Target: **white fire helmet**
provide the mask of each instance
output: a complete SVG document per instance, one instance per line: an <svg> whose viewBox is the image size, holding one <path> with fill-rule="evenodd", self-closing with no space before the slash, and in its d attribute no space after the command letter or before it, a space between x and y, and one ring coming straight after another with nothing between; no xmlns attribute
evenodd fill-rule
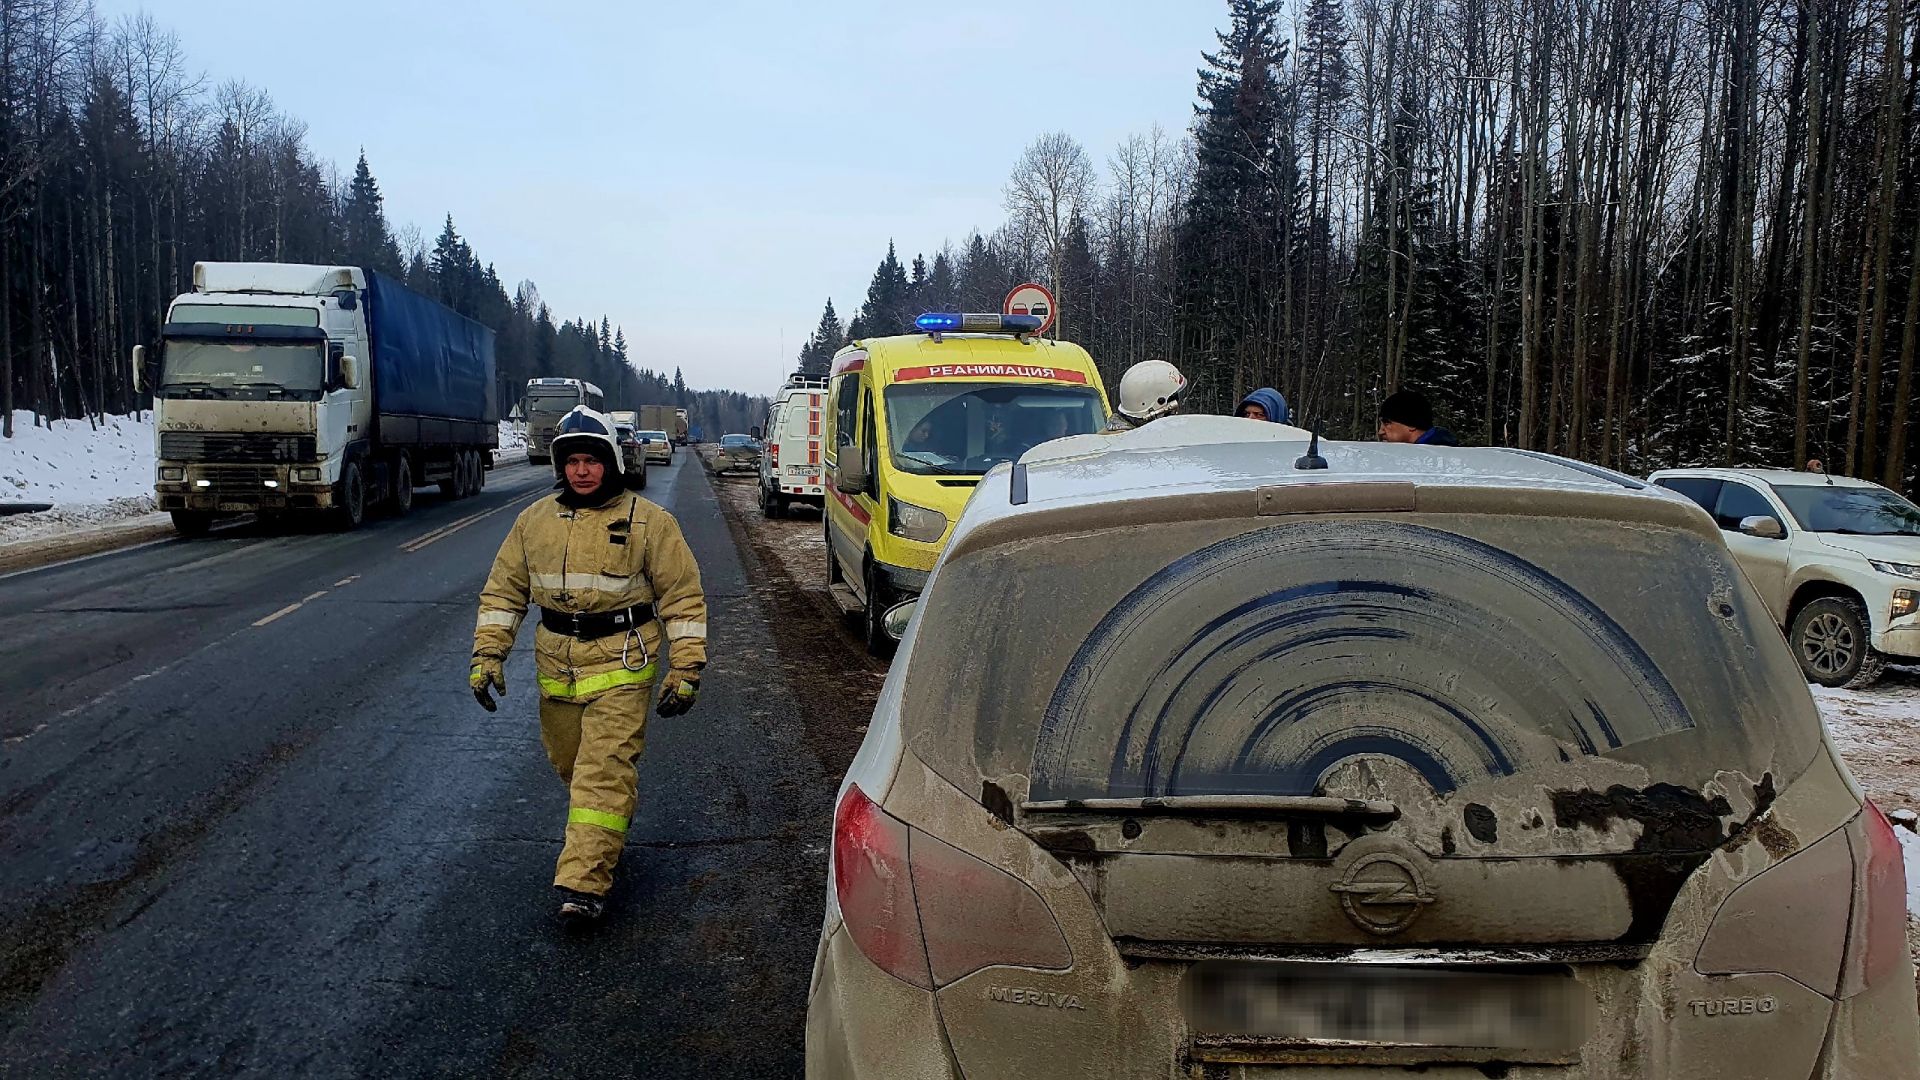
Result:
<svg viewBox="0 0 1920 1080"><path fill-rule="evenodd" d="M1117 412L1135 425L1142 424L1175 411L1187 386L1187 380L1174 365L1162 360L1148 360L1135 364L1126 371L1119 382Z"/></svg>
<svg viewBox="0 0 1920 1080"><path fill-rule="evenodd" d="M577 406L562 418L551 441L551 455L556 474L564 479L566 458L573 453L592 453L613 473L619 473L621 458L612 418L584 406Z"/></svg>

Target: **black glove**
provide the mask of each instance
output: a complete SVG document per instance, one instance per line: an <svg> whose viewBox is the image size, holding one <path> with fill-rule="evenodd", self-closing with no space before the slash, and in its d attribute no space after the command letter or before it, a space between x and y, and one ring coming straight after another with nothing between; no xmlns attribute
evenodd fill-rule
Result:
<svg viewBox="0 0 1920 1080"><path fill-rule="evenodd" d="M670 671L664 681L656 713L661 717L676 717L689 711L697 699L700 680L692 674Z"/></svg>
<svg viewBox="0 0 1920 1080"><path fill-rule="evenodd" d="M490 691L490 687L497 688L503 698L506 691L502 661L489 658L475 657L470 675L470 685L477 703L489 713L497 711L497 705Z"/></svg>

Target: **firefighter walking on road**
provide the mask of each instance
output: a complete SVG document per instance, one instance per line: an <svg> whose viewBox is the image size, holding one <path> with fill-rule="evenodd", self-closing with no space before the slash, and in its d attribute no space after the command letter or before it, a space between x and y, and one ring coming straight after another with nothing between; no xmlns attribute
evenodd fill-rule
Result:
<svg viewBox="0 0 1920 1080"><path fill-rule="evenodd" d="M505 692L504 665L530 604L539 606L536 648L542 742L554 768L569 785L570 805L555 881L562 918L591 920L601 915L637 800L636 761L641 753L653 690L659 687L658 714L672 718L693 706L706 660L706 605L697 565L674 517L624 489L614 423L601 414L581 406L564 417L551 444L559 491L521 512L500 549L479 601L470 683L479 705L494 712L493 691Z"/></svg>

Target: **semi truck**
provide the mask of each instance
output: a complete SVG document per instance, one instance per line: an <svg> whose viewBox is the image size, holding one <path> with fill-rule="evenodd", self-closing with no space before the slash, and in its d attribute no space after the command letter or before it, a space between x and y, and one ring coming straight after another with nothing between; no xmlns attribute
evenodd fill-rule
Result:
<svg viewBox="0 0 1920 1080"><path fill-rule="evenodd" d="M200 262L194 266L193 289L170 303L156 360L150 370L144 345L133 349L134 379L153 391L157 445L156 501L183 535L202 535L222 515L251 514L267 519L323 514L345 529L358 526L373 506L405 514L412 506L415 486L435 484L451 499L480 492L499 438L493 331L371 270L358 267L271 263Z"/></svg>
<svg viewBox="0 0 1920 1080"><path fill-rule="evenodd" d="M550 443L561 420L576 407L584 406L598 412L604 409L604 393L593 383L574 378L558 377L540 377L529 380L525 393L525 409L528 427L528 458L531 463L544 464L550 461Z"/></svg>
<svg viewBox="0 0 1920 1080"><path fill-rule="evenodd" d="M665 405L643 405L640 410L640 430L661 430L667 433L671 442L679 446L687 445L688 427L685 410Z"/></svg>

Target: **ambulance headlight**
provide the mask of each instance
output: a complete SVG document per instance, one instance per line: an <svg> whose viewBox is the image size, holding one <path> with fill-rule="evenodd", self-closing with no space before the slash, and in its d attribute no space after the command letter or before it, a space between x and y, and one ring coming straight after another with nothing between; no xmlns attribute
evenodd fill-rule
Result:
<svg viewBox="0 0 1920 1080"><path fill-rule="evenodd" d="M889 531L893 534L907 539L928 543L938 543L947 528L947 517L939 512L895 499L889 499Z"/></svg>

